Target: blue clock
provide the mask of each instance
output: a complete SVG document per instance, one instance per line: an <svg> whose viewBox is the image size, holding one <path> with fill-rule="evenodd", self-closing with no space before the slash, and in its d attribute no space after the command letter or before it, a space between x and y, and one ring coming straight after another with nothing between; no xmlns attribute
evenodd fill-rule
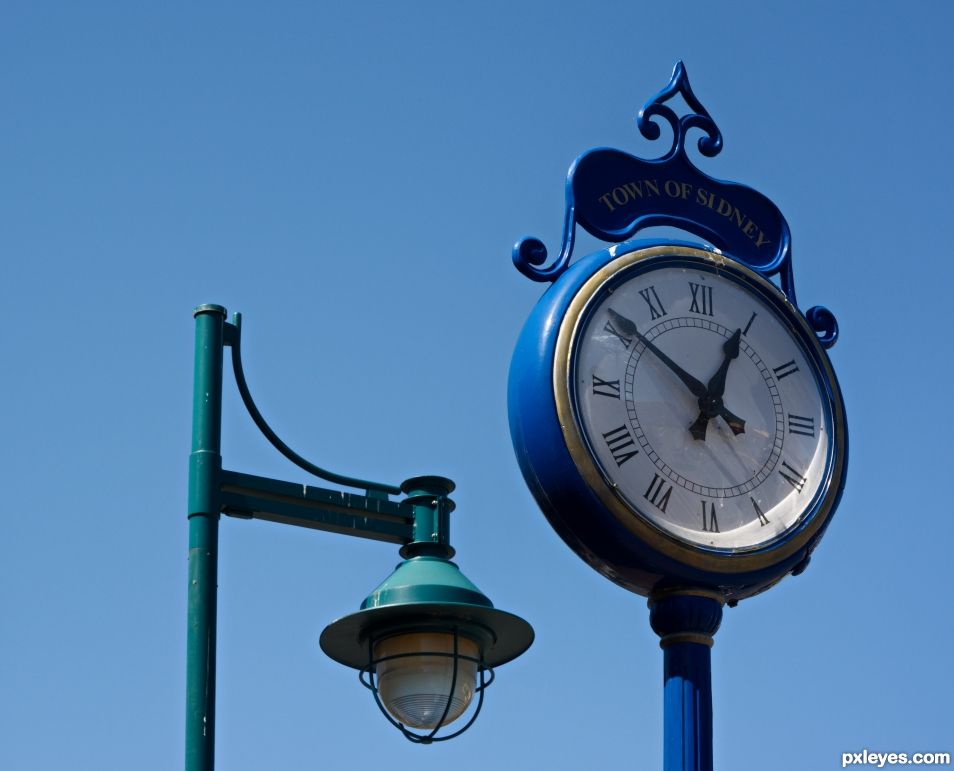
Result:
<svg viewBox="0 0 954 771"><path fill-rule="evenodd" d="M665 157L649 161L607 148L592 149L576 159L568 174L563 248L556 262L545 268L546 251L539 239L525 238L513 249L515 266L532 280L553 282L534 309L519 338L509 377L510 430L522 473L539 506L561 537L590 565L625 588L647 596L669 588L706 588L733 602L766 589L787 574L803 570L838 505L847 470L847 428L842 394L826 351L838 337L832 313L818 306L803 314L796 305L789 228L781 213L768 198L749 187L708 177L695 167L685 150L686 132L701 128L700 153L713 156L722 148L722 134L692 92L682 63L677 64L670 84L644 106L636 123L647 138L660 136L654 117L669 121L674 142ZM671 225L704 238L705 243L631 240L642 227ZM615 245L570 264L576 224ZM695 112L679 119L665 103L678 94Z"/></svg>
<svg viewBox="0 0 954 771"><path fill-rule="evenodd" d="M711 248L676 242L629 242L585 258L565 272L539 302L520 336L510 373L509 402L512 438L523 474L540 507L558 533L589 564L619 584L642 595L677 584L713 588L732 601L758 592L804 565L838 504L846 468L847 433L843 402L832 366L812 327L779 289L750 268Z"/></svg>

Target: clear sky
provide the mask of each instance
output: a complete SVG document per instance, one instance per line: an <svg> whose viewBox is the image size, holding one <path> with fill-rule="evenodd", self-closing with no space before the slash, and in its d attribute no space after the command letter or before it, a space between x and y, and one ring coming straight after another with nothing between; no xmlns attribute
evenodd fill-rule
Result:
<svg viewBox="0 0 954 771"><path fill-rule="evenodd" d="M536 508L513 458L506 418L506 374L517 333L544 288L521 277L510 263L510 245L525 232L559 245L565 171L579 152L603 144L654 158L669 146L640 139L633 120L642 102L665 84L677 58L726 139L723 154L699 164L709 174L755 186L775 201L791 223L799 301L831 307L841 323L841 340L830 353L845 395L852 441L847 493L807 572L727 611L713 651L716 767L728 771L836 769L844 751L954 752L951 573L954 515L951 442L950 229L954 207L950 40L954 6L945 2L681 2L46 3L5 0L0 11L0 349L4 369L0 575L0 769L165 771L181 766L183 755L187 499L194 306L214 302L243 313L246 375L266 419L301 454L341 472L393 482L421 473L447 474L458 482L452 534L461 567L499 606L528 618L538 635L528 655L499 669L479 720L466 735L440 746L413 747L386 724L354 673L325 658L316 642L326 623L353 610L399 560L395 547L266 523L222 520L220 576L218 755L220 769L661 769L662 659L643 599L606 581L565 547ZM226 467L306 483L258 434L227 379L223 454ZM601 246L581 237L578 256Z"/></svg>

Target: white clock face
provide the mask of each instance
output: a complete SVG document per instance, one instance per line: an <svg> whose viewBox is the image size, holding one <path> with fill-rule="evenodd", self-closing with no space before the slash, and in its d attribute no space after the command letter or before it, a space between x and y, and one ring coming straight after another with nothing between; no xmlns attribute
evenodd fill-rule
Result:
<svg viewBox="0 0 954 771"><path fill-rule="evenodd" d="M831 406L814 363L784 317L756 290L745 285L742 272L697 261L668 259L630 269L595 293L576 333L570 374L576 420L603 477L630 510L678 540L715 550L736 551L765 546L797 526L825 486L831 448Z"/></svg>

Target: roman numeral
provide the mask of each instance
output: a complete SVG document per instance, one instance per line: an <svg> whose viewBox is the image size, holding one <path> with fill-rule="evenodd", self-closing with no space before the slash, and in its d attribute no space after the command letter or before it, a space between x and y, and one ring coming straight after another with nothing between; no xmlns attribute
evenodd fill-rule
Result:
<svg viewBox="0 0 954 771"><path fill-rule="evenodd" d="M770 522L760 508L757 502L754 498L750 496L750 500L753 506L758 517L759 522L762 527L766 525Z"/></svg>
<svg viewBox="0 0 954 771"><path fill-rule="evenodd" d="M610 381L604 380L594 373L593 376L593 395L602 395L607 397L620 399L620 383L619 379Z"/></svg>
<svg viewBox="0 0 954 771"><path fill-rule="evenodd" d="M651 313L651 320L654 320L668 314L663 307L659 297L655 290L654 285L639 291L639 293L649 306Z"/></svg>
<svg viewBox="0 0 954 771"><path fill-rule="evenodd" d="M690 312L705 315L713 316L712 287L689 282L692 298Z"/></svg>
<svg viewBox="0 0 954 771"><path fill-rule="evenodd" d="M603 434L604 439L619 468L628 460L638 454L638 449L629 450L628 448L635 447L635 443L625 425L622 425L617 428Z"/></svg>
<svg viewBox="0 0 954 771"><path fill-rule="evenodd" d="M800 370L793 360L772 369L778 380L780 380Z"/></svg>
<svg viewBox="0 0 954 771"><path fill-rule="evenodd" d="M709 510L707 518L706 501L702 499L702 527L703 531L716 533L720 532L716 516L714 502L709 501Z"/></svg>
<svg viewBox="0 0 954 771"><path fill-rule="evenodd" d="M815 437L815 431L814 418L795 415L790 413L788 416L790 434L797 434L811 437Z"/></svg>
<svg viewBox="0 0 954 771"><path fill-rule="evenodd" d="M782 467L779 471L780 475L794 487L798 493L801 493L807 481L807 477L805 477L798 471L783 460Z"/></svg>
<svg viewBox="0 0 954 771"><path fill-rule="evenodd" d="M604 326L604 330L618 338L622 342L624 346L628 348L633 338L626 337L614 328L611 322L608 321Z"/></svg>
<svg viewBox="0 0 954 771"><path fill-rule="evenodd" d="M746 326L743 331L743 335L747 335L749 330L757 315L757 312L753 312Z"/></svg>
<svg viewBox="0 0 954 771"><path fill-rule="evenodd" d="M664 492L665 481L659 475L654 473L654 477L644 496L647 500L658 508L665 514L672 490L672 485L669 485Z"/></svg>

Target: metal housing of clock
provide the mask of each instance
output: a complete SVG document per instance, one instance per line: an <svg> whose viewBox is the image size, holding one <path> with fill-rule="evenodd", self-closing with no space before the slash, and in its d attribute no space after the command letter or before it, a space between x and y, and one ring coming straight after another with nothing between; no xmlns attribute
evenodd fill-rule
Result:
<svg viewBox="0 0 954 771"><path fill-rule="evenodd" d="M747 186L710 178L695 167L684 148L688 130L702 130L697 149L708 158L722 150L722 133L693 93L681 61L667 86L642 108L636 124L648 140L660 137L659 118L672 126L673 145L664 157L649 161L609 148L586 151L571 165L566 184L566 210L561 255L548 267L546 248L535 238L523 238L514 248L513 263L529 279L552 283L534 309L519 338L509 376L509 415L514 448L526 482L547 518L565 542L596 570L629 590L647 596L690 587L734 603L803 570L837 507L847 470L847 424L840 389L826 351L838 338L834 314L818 305L803 315L796 304L789 227L771 200ZM613 246L570 264L576 224ZM663 224L700 236L705 242L632 240L641 229ZM666 103L679 94L693 112L680 118Z"/></svg>

